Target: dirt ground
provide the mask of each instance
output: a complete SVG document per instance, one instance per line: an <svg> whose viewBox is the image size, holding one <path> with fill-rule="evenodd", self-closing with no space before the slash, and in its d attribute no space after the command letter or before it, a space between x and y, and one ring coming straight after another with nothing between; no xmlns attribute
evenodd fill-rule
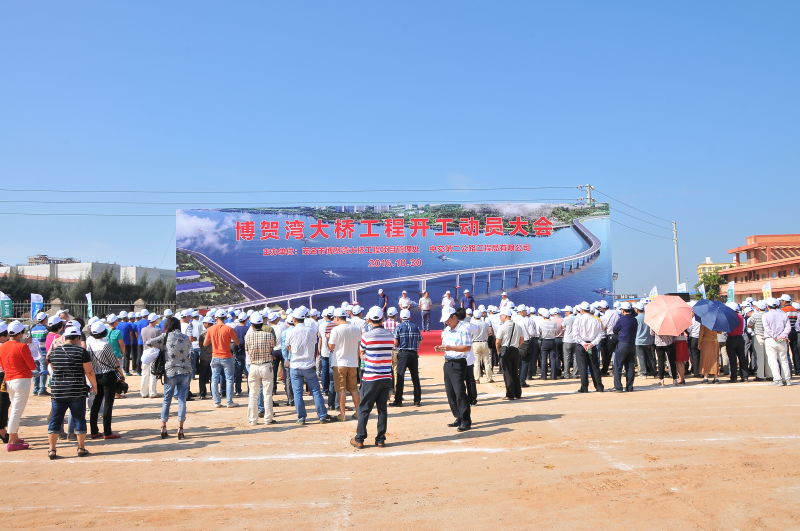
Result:
<svg viewBox="0 0 800 531"><path fill-rule="evenodd" d="M373 412L366 449L356 450L347 444L355 429L355 421L297 426L294 408L277 407L277 425L250 427L246 421L246 407L214 409L211 400L190 402L184 442L174 438L176 423L171 421L171 438L160 440L158 416L161 400L137 398L138 378L132 377L131 395L115 405L114 426L124 437L114 441L88 441L91 457L76 458L74 443L59 442L60 460L48 461L46 454L46 420L50 400L33 396L25 412L21 434L33 447L27 451L0 454L5 528L82 527L216 527L330 529L348 528L465 529L489 528L800 529L800 386L776 387L761 383L704 385L693 379L686 386L658 388L653 380L637 380L637 392L577 395L577 380L534 382L520 402L502 402L502 383L479 385L479 405L473 408L473 430L460 434L445 425L452 420L443 390L441 359L422 357L423 406L390 409L387 448L372 447L375 425ZM309 396L306 401L313 419L313 406ZM278 397L285 404L281 383Z"/></svg>

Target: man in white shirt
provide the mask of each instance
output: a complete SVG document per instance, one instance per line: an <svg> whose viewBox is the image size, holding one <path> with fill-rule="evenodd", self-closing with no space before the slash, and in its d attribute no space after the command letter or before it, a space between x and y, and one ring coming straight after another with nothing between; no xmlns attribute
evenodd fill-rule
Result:
<svg viewBox="0 0 800 531"><path fill-rule="evenodd" d="M481 366L483 363L486 379L485 384L494 382L491 360L491 352L488 345L488 339L489 335L493 335L491 324L485 319L486 311L481 309L474 311L471 323L475 328L472 337L472 350L475 356L474 373L474 377L476 381L480 381L481 371Z"/></svg>
<svg viewBox="0 0 800 531"><path fill-rule="evenodd" d="M507 307L500 311L500 320L502 324L496 334L496 346L501 357L506 393L504 400L515 400L521 398L520 370L519 363L520 355L519 348L524 339L522 327L517 325L513 320L513 311Z"/></svg>
<svg viewBox="0 0 800 531"><path fill-rule="evenodd" d="M357 382L357 374L359 363L359 356L358 351L362 333L361 329L356 325L347 322L345 310L337 307L333 313L335 325L330 333L327 346L331 353L335 391L338 397L340 415L338 419L344 421L346 417L346 402L347 394L351 395L356 413L359 409L360 399ZM352 418L357 418L357 412Z"/></svg>
<svg viewBox="0 0 800 531"><path fill-rule="evenodd" d="M612 359L617 343L617 336L613 333L613 329L619 319L619 312L615 309L610 309L607 301L604 300L599 302L599 307L603 313L601 320L604 330L605 339L601 341L602 361L602 366L600 372L601 376L607 376Z"/></svg>
<svg viewBox="0 0 800 531"><path fill-rule="evenodd" d="M526 382L530 373L530 364L536 362L533 358L534 346L537 336L537 327L535 322L528 315L528 309L524 304L520 304L516 309L516 315L512 316L512 320L521 329L523 336L523 343L519 346L520 358L520 374L519 378L521 387L526 387L530 386Z"/></svg>
<svg viewBox="0 0 800 531"><path fill-rule="evenodd" d="M600 375L597 359L589 353L591 349L597 347L603 337L603 326L599 319L592 315L589 303L585 301L579 305L580 314L575 319L572 326L572 330L575 341L575 348L578 367L581 379L581 384L578 393L588 393L588 382L587 365L590 372L595 390L602 393L604 389Z"/></svg>
<svg viewBox="0 0 800 531"><path fill-rule="evenodd" d="M446 326L442 333L442 344L434 346L435 351L444 353L444 383L449 405L455 420L447 425L450 427L457 427L459 432L471 430L471 411L466 389L467 354L472 348L472 338L467 324L459 321L455 310L451 307L442 308L444 322Z"/></svg>
<svg viewBox="0 0 800 531"><path fill-rule="evenodd" d="M327 423L333 420L328 414L320 389L315 367L315 359L317 351L317 338L315 332L304 322L307 317L307 310L301 307L294 310L292 314L295 324L293 331L288 337L286 342L290 357L290 364L291 368L290 375L293 392L295 397L295 405L298 417L297 424L305 425L306 421L306 411L303 399L303 386L307 385L313 397L316 410L320 423Z"/></svg>

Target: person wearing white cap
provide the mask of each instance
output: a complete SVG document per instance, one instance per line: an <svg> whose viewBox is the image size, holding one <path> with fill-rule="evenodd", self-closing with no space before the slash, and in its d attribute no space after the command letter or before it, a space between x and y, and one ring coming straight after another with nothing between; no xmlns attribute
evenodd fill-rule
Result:
<svg viewBox="0 0 800 531"><path fill-rule="evenodd" d="M285 322L281 321L281 315L280 311L268 311L266 318L275 333L277 344L272 353L273 357L273 379L274 383L273 388L273 406L276 407L281 404L274 399L278 382L281 379L284 384L284 390L287 397L287 406L294 406L290 377L290 364L285 350L287 332L293 329L288 320Z"/></svg>
<svg viewBox="0 0 800 531"><path fill-rule="evenodd" d="M377 305L384 313L388 307L389 303L388 295L384 291L383 289L378 289L378 300Z"/></svg>
<svg viewBox="0 0 800 531"><path fill-rule="evenodd" d="M330 409L335 409L331 404L331 400L335 394L336 396L340 413L339 420L346 421L346 402L347 394L350 394L356 412L353 418L358 419L360 400L358 388L359 346L362 334L362 329L347 321L346 312L341 308L333 309L334 325L327 337L327 346L331 353L331 363L333 374L334 393L329 397L328 405Z"/></svg>
<svg viewBox="0 0 800 531"><path fill-rule="evenodd" d="M630 302L621 302L618 309L621 313L611 332L618 338L614 353L613 378L614 384L613 391L619 392L623 391L621 376L623 368L626 373L626 383L624 391L629 392L633 391L636 358L635 353L635 343L638 327L638 323L634 315L634 309ZM674 357L670 363L674 363Z"/></svg>
<svg viewBox="0 0 800 531"><path fill-rule="evenodd" d="M600 317L604 330L604 337L599 345L602 364L600 370L601 376L607 376L609 372L609 368L611 363L613 354L616 348L617 338L612 330L619 317L619 313L615 310L609 308L609 303L605 300L598 302L598 307L602 314Z"/></svg>
<svg viewBox="0 0 800 531"><path fill-rule="evenodd" d="M421 325L422 323L421 331L430 331L430 316L432 308L433 302L429 295L428 291L423 291L418 302L418 306L420 310L421 314Z"/></svg>
<svg viewBox="0 0 800 531"><path fill-rule="evenodd" d="M239 397L243 396L242 383L243 379L247 382L246 373L246 355L244 341L245 336L251 328L247 325L248 315L244 312L240 312L236 319L236 323L233 329L239 339L239 343L234 350L235 354L234 358L235 362L234 384L235 396Z"/></svg>
<svg viewBox="0 0 800 531"><path fill-rule="evenodd" d="M33 377L33 392L34 396L48 396L47 387L48 368L45 360L46 352L46 337L48 332L46 324L48 318L48 314L44 312L38 312L35 317L35 324L31 329L31 342L29 347L34 356L34 361L36 362L38 374Z"/></svg>
<svg viewBox="0 0 800 531"><path fill-rule="evenodd" d="M125 355L125 347L121 332L118 328L121 319L114 313L107 315L106 320L108 331L107 341L112 347L115 356L120 360L121 365Z"/></svg>
<svg viewBox="0 0 800 531"><path fill-rule="evenodd" d="M118 315L120 321L117 327L121 335L124 346L124 351L122 367L125 374L130 375L131 362L133 357L132 338L133 337L131 320L134 316L134 312L121 311ZM135 338L133 342L135 345Z"/></svg>
<svg viewBox="0 0 800 531"><path fill-rule="evenodd" d="M527 315L528 309L524 304L520 304L513 310L516 314L511 317L515 324L521 329L523 337L523 342L518 349L520 352L520 374L519 378L521 387L529 387L526 381L531 370L530 364L536 365L536 361L533 357L533 354L536 349L535 346L538 340L539 332L537 322Z"/></svg>
<svg viewBox="0 0 800 531"><path fill-rule="evenodd" d="M505 400L516 400L521 398L520 353L519 349L524 341L524 329L516 323L513 318L514 312L507 306L500 310L499 317L501 324L495 333L496 347L500 357L506 391Z"/></svg>
<svg viewBox="0 0 800 531"><path fill-rule="evenodd" d="M179 428L176 435L179 440L185 439L184 430L184 424L186 417L186 403L189 391L189 386L192 378L190 353L191 343L189 336L181 332L181 323L178 318L171 316L165 319L164 333L144 342L144 346L150 348L158 348L164 355L164 367L163 378L164 392L160 419L161 423L160 432L162 440L168 437L167 424L171 404L173 396L177 399Z"/></svg>
<svg viewBox="0 0 800 531"><path fill-rule="evenodd" d="M767 308L766 302L759 300L754 303L756 310L748 319L747 326L753 333L753 349L755 352L755 364L751 359L751 365L755 365L755 381L760 381L772 379L772 373L766 359L763 318Z"/></svg>
<svg viewBox="0 0 800 531"><path fill-rule="evenodd" d="M3 443L8 443L9 439L9 436L7 432L8 416L10 405L10 399L4 385L0 385L0 437ZM8 327L4 320L0 320L0 349L5 342L7 342L9 338L8 333ZM0 384L1 384L5 377L5 374L0 363Z"/></svg>
<svg viewBox="0 0 800 531"><path fill-rule="evenodd" d="M217 310L214 316L217 323L207 329L203 345L212 347L212 358L211 362L212 378L211 388L213 401L216 408L222 408L221 384L224 372L225 388L225 396L227 400L227 408L238 407L238 403L233 402L235 362L230 344L239 345L239 338L233 329L225 324L228 314L223 310Z"/></svg>
<svg viewBox="0 0 800 531"><path fill-rule="evenodd" d="M451 293L449 290L444 293L441 303L441 313L440 322L445 323L449 316L452 315L449 310L455 308L455 301L451 295Z"/></svg>
<svg viewBox="0 0 800 531"><path fill-rule="evenodd" d="M637 333L635 343L636 356L639 369L638 376L642 378L649 376L655 376L656 372L656 363L654 341L654 336L649 325L644 321L645 317L645 306L642 301L638 301L633 306L636 313L637 327ZM689 339L689 349L691 349L691 336ZM699 349L697 357L699 364ZM699 322L698 324L698 335L699 333Z"/></svg>
<svg viewBox="0 0 800 531"><path fill-rule="evenodd" d="M349 322L358 328L363 332L368 330L369 327L366 322L362 316L364 308L357 304L350 308ZM345 313L347 314L347 309L345 309Z"/></svg>
<svg viewBox="0 0 800 531"><path fill-rule="evenodd" d="M52 392L51 409L48 428L49 449L48 456L51 460L56 458L56 445L61 432L66 411L70 411L78 447L77 456L84 457L88 455L85 446L87 427L85 418L87 393L86 380L91 383L90 392L96 392L96 378L92 367L90 353L80 346L81 334L79 327L71 326L64 331L64 343L60 346L52 349L46 358L53 371L51 382Z"/></svg>
<svg viewBox="0 0 800 531"><path fill-rule="evenodd" d="M143 398L157 398L161 396L157 392L157 388L158 378L151 373L152 362L149 363L141 362L140 395ZM142 329L140 333L143 340L143 344L145 345L152 340L162 335L161 329L158 325L160 319L157 313L152 313L147 316L148 326Z"/></svg>
<svg viewBox="0 0 800 531"><path fill-rule="evenodd" d="M287 347L291 370L290 375L295 402L295 406L297 414L297 424L304 425L306 421L306 410L303 398L303 388L307 385L313 397L318 418L321 423L327 423L333 420L328 414L325 403L321 393L315 367L315 359L317 352L317 337L313 330L306 325L304 321L307 317L307 310L301 306L293 311L292 315L295 325L293 330L287 339Z"/></svg>
<svg viewBox="0 0 800 531"><path fill-rule="evenodd" d="M274 378L272 353L277 342L273 329L269 324L265 324L263 318L260 313L254 312L250 317L251 328L244 337L245 349L249 365L248 374L248 389L249 393L248 408L248 420L251 425L256 425L260 414L258 405L260 396L263 401L265 424L275 424L273 413L273 394Z"/></svg>
<svg viewBox="0 0 800 531"><path fill-rule="evenodd" d="M472 350L476 358L474 366L474 378L476 382L480 382L481 372L481 367L483 364L485 377L485 383L493 383L493 376L491 351L488 344L489 337L494 335L491 325L485 317L486 313L485 309L479 309L473 312L473 316L471 322L473 326L472 341Z"/></svg>
<svg viewBox="0 0 800 531"><path fill-rule="evenodd" d="M562 310L564 317L562 321L563 332L562 343L562 379L577 377L577 369L575 349L575 337L572 330L573 325L576 317L572 306L567 305Z"/></svg>
<svg viewBox="0 0 800 531"><path fill-rule="evenodd" d="M464 289L463 296L460 301L459 307L467 309L476 310L477 306L476 302L469 289Z"/></svg>
<svg viewBox="0 0 800 531"><path fill-rule="evenodd" d="M559 354L556 345L556 338L562 331L561 325L555 320L550 318L550 311L546 308L541 308L538 312L542 320L538 323L539 335L541 343L540 350L540 365L541 371L539 379L548 380L548 361L550 370L550 379L557 380L560 371Z"/></svg>
<svg viewBox="0 0 800 531"><path fill-rule="evenodd" d="M202 327L198 333L197 340L199 345L198 372L199 399L204 400L208 397L207 386L210 387L212 372L211 374L212 347L204 345L207 330L213 326L215 321L212 313L209 312L202 318L201 323Z"/></svg>
<svg viewBox="0 0 800 531"><path fill-rule="evenodd" d="M132 323L131 329L132 333L132 348L136 348L132 356L131 355L132 365L131 370L134 375L141 375L141 358L143 351L143 344L141 334L141 330L148 326L149 322L148 317L151 313L145 309L143 309L137 313L138 320Z"/></svg>
<svg viewBox="0 0 800 531"><path fill-rule="evenodd" d="M798 334L796 328L799 314L798 310L794 307L796 303L792 303L792 297L787 294L782 294L780 298L781 304L781 310L786 313L789 320L790 328L788 339L788 344L790 352L789 358L793 365L795 374L800 375L800 350L797 343Z"/></svg>
<svg viewBox="0 0 800 531"><path fill-rule="evenodd" d="M509 299L507 294L505 291L501 293L501 299L499 303L498 308L501 310L505 308L506 307L512 307L514 306L513 302Z"/></svg>
<svg viewBox="0 0 800 531"><path fill-rule="evenodd" d="M384 328L382 324L384 313L378 306L374 306L369 309L366 316L370 329L362 334L359 349L360 355L363 362L363 371L358 412L358 422L355 435L350 441L351 446L360 449L364 449L364 442L368 436L367 425L373 407L377 408L377 431L375 439L375 445L380 448L385 447L385 438L388 422L388 401L392 386L392 374L391 363L394 344L394 337L392 333Z"/></svg>
<svg viewBox="0 0 800 531"><path fill-rule="evenodd" d="M0 345L0 365L4 372L4 385L10 401L10 415L8 420L7 433L8 439L3 438L3 442L7 442L7 451L27 450L30 446L23 440L19 438L18 434L21 418L27 403L31 390L33 372L36 368L30 349L24 339L24 335L26 328L20 321L16 320L6 325L7 340Z"/></svg>
<svg viewBox="0 0 800 531"><path fill-rule="evenodd" d="M604 387L599 372L598 362L595 356L590 355L590 350L598 346L603 336L603 327L599 319L593 316L588 302L584 301L577 307L580 313L576 318L573 325L573 332L576 342L575 349L581 381L578 393L588 393L589 373L591 374L593 384L597 392L604 392Z"/></svg>
<svg viewBox="0 0 800 531"><path fill-rule="evenodd" d="M403 290L398 300L398 307L401 311L404 309L411 309L414 303L408 295L407 291Z"/></svg>
<svg viewBox="0 0 800 531"><path fill-rule="evenodd" d="M102 437L106 439L116 439L121 436L117 433L113 432L111 427L114 401L117 393L117 381L124 383L125 379L118 359L114 356L112 347L107 343L107 328L100 320L91 325L91 337L87 338L87 349L92 356L91 358L93 369L96 375L97 389L97 395L93 401L90 413L90 438L95 439ZM101 406L103 410L103 434L101 435L98 428L98 420Z"/></svg>
<svg viewBox="0 0 800 531"><path fill-rule="evenodd" d="M420 330L411 320L410 310L406 308L400 311L401 322L394 331L394 344L397 353L396 357L397 369L394 377L395 381L394 400L390 405L402 407L405 375L406 368L408 368L412 380L413 390L413 401L415 406L419 407L421 400L421 387L419 378L418 355L418 348L423 339Z"/></svg>
<svg viewBox="0 0 800 531"><path fill-rule="evenodd" d="M787 314L779 309L780 303L777 298L770 298L766 301L769 309L763 316L764 337L767 359L773 378L773 385L782 385L787 386L791 385L791 373L788 358L788 336L791 329Z"/></svg>
<svg viewBox="0 0 800 531"><path fill-rule="evenodd" d="M739 323L736 328L727 333L725 345L729 361L730 373L730 382L736 382L738 376L743 381L747 381L749 376L747 369L747 360L745 350L745 343L743 335L745 326L744 319L741 314L741 308L736 302L730 302L725 304L732 309L736 314Z"/></svg>
<svg viewBox="0 0 800 531"><path fill-rule="evenodd" d="M398 316L398 310L394 307L389 307L385 314L385 318L383 323L383 327L393 333L398 325L397 314Z"/></svg>
<svg viewBox="0 0 800 531"><path fill-rule="evenodd" d="M321 386L323 393L328 399L328 409L333 409L335 405L331 396L335 391L332 375L333 372L331 364L331 351L328 346L329 342L330 333L336 325L333 320L334 309L325 308L321 313L322 319L317 322L317 332L320 355L319 357Z"/></svg>

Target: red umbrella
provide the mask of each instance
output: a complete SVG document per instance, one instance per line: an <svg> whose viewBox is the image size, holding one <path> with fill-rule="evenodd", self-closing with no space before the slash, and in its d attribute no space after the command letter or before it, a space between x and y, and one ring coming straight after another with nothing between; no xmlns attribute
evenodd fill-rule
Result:
<svg viewBox="0 0 800 531"><path fill-rule="evenodd" d="M693 312L691 307L678 296L666 295L662 295L654 299L651 303L646 306L645 316L644 320L656 334L677 336L686 330L691 324Z"/></svg>

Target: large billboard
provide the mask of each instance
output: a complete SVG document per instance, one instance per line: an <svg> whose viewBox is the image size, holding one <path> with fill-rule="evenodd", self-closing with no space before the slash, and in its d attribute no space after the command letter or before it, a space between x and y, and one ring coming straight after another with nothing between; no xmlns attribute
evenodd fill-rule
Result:
<svg viewBox="0 0 800 531"><path fill-rule="evenodd" d="M254 308L266 306L322 308L348 301L368 307L378 303L377 289L383 289L395 306L403 290L415 302L425 290L437 304L448 290L457 301L468 288L478 304L497 304L504 290L514 302L539 307L561 306L587 300L610 299L612 286L608 204L505 203L501 204L446 204L348 205L321 207L265 207L230 209L178 210L176 217L178 304L183 307L221 307Z"/></svg>

